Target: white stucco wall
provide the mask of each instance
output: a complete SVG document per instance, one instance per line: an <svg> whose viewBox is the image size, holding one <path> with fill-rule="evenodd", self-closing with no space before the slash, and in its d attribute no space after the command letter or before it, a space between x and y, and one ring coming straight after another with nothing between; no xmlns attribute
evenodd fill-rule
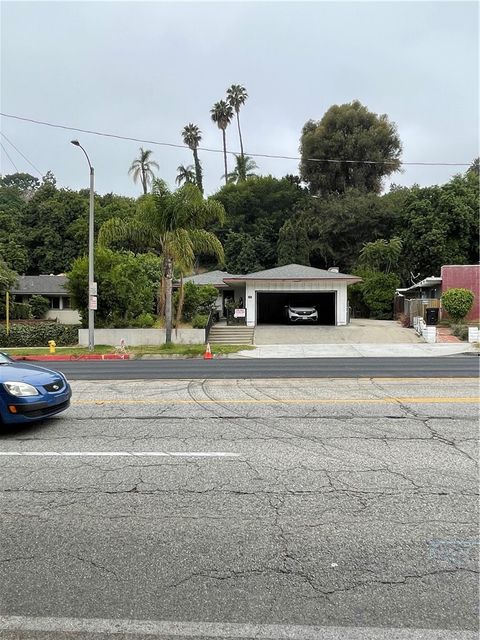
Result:
<svg viewBox="0 0 480 640"><path fill-rule="evenodd" d="M348 304L347 291L347 284L334 280L303 280L299 281L253 281L247 282L246 287L245 305L247 310L247 326L255 326L256 322L256 292L280 292L284 291L301 293L304 292L336 292L336 326L347 325L347 308Z"/></svg>
<svg viewBox="0 0 480 640"><path fill-rule="evenodd" d="M123 338L128 346L161 345L165 343L165 329L142 329L126 328L124 329L95 329L95 344L102 345L119 346ZM199 329L173 329L172 334L172 342L179 344L203 344L205 337L205 329ZM81 329L78 331L79 337L79 346L88 346L88 329Z"/></svg>
<svg viewBox="0 0 480 640"><path fill-rule="evenodd" d="M73 309L51 309L46 312L45 319L53 319L62 324L81 324L80 316L77 310Z"/></svg>

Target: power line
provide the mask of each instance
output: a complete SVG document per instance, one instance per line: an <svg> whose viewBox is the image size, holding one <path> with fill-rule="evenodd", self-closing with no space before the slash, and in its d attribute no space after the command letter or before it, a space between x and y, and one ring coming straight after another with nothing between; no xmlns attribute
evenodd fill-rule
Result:
<svg viewBox="0 0 480 640"><path fill-rule="evenodd" d="M0 141L0 145L4 152L7 157L17 173L19 173L18 169L10 156L7 151L4 145Z"/></svg>
<svg viewBox="0 0 480 640"><path fill-rule="evenodd" d="M44 177L41 171L21 152L11 141L2 131L0 131L0 135L14 148L17 152L40 176L40 177Z"/></svg>
<svg viewBox="0 0 480 640"><path fill-rule="evenodd" d="M190 150L188 146L179 144L156 141L121 135L80 128L57 124L0 112L0 116L40 125L104 137L137 142L146 144L176 148L186 149ZM470 166L471 162L413 162L390 160L382 160L378 161L366 160L356 160L307 158L302 161L334 163L365 164L373 165L380 164L387 164L409 166ZM291 160L298 161L302 160L302 157L271 154L249 153L245 153L250 157ZM223 149L215 149L204 147L198 147L200 151L215 153L223 153ZM226 151L231 155L239 155L234 151Z"/></svg>

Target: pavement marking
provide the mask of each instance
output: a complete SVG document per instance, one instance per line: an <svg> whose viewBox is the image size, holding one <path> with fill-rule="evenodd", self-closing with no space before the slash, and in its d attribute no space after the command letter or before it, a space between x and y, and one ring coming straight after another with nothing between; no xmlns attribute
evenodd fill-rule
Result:
<svg viewBox="0 0 480 640"><path fill-rule="evenodd" d="M115 404L143 405L210 404L333 404L393 404L397 403L460 404L476 404L480 402L480 397L473 396L463 397L392 397L382 398L314 398L292 399L282 398L276 399L272 398L266 399L239 399L221 398L217 399L203 398L197 400L189 399L161 399L149 400L143 399L139 400L119 399L77 400L71 403L77 406Z"/></svg>
<svg viewBox="0 0 480 640"><path fill-rule="evenodd" d="M142 451L138 452L116 451L66 451L62 452L52 451L30 451L26 452L14 451L1 451L0 456L5 457L19 456L38 457L138 457L177 457L220 458L239 457L241 454L226 452L194 452Z"/></svg>
<svg viewBox="0 0 480 640"><path fill-rule="evenodd" d="M97 634L109 634L109 637L122 634L162 637L235 639L280 640L476 640L478 636L474 631L431 629L418 629L379 627L326 627L322 626L205 622L162 621L109 619L52 618L45 617L0 616L0 631L23 632Z"/></svg>

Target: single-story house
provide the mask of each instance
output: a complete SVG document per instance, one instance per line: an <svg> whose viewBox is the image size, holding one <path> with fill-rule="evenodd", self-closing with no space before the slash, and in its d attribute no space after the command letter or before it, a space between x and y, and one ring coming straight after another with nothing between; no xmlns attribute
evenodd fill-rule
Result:
<svg viewBox="0 0 480 640"><path fill-rule="evenodd" d="M346 325L349 319L348 314L347 286L361 281L360 277L340 273L337 268L325 270L303 265L292 264L243 275L233 275L218 270L185 278L185 281L190 281L196 284L211 284L219 290L217 307L224 312L225 303L228 298L233 298L239 306L245 308L246 324L252 327L258 324L281 324L284 320L284 309L286 305L299 306L315 306L319 314L319 323L325 325Z"/></svg>
<svg viewBox="0 0 480 640"><path fill-rule="evenodd" d="M34 295L40 295L48 299L50 304L50 308L47 312L46 319L53 319L63 324L80 324L80 317L77 310L72 309L71 297L66 288L67 280L66 275L55 275L26 276L20 276L10 292L15 298L16 302L26 303Z"/></svg>
<svg viewBox="0 0 480 640"><path fill-rule="evenodd" d="M400 288L396 290L396 305L395 303L396 314L403 311L402 299L407 300L417 299L425 301L434 300L436 301L440 299L443 293L453 288L463 288L471 290L474 294L474 303L472 309L467 317L467 321L477 321L480 317L480 264L475 265L445 265L441 267L441 275L428 277L421 281L407 288ZM444 311L440 313L444 316Z"/></svg>

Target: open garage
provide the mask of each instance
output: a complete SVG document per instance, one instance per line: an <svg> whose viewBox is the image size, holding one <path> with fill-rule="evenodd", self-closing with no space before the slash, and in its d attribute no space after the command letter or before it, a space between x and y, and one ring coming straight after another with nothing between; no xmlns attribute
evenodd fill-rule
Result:
<svg viewBox="0 0 480 640"><path fill-rule="evenodd" d="M285 307L289 306L296 307L315 307L319 315L318 324L323 325L335 325L336 311L336 297L335 292L305 292L284 291L280 292L257 292L257 315L256 324L278 324L287 323Z"/></svg>

